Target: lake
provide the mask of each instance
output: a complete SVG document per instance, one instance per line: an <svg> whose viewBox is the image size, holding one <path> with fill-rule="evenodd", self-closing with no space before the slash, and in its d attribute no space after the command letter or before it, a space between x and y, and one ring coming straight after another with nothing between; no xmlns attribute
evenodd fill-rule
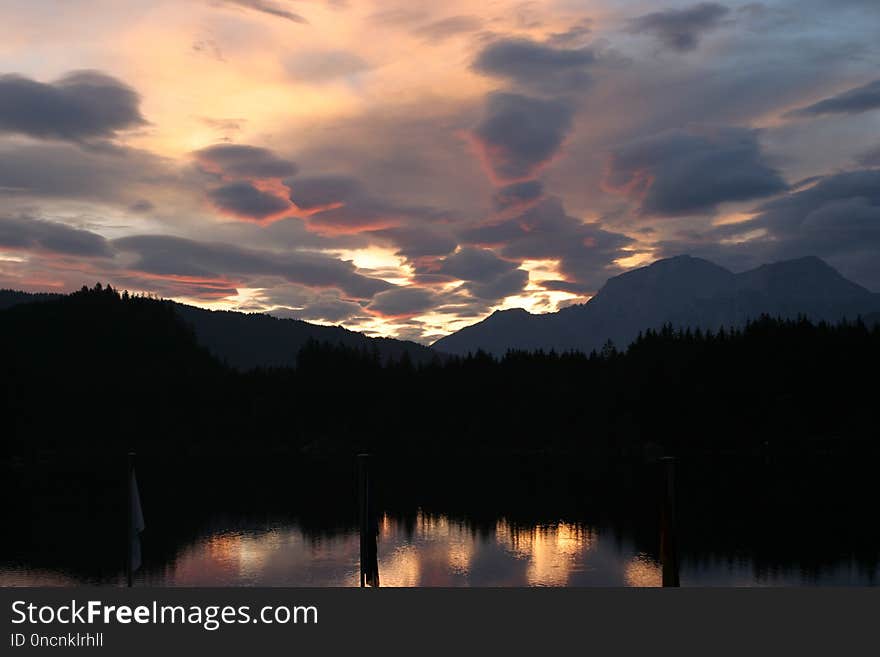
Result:
<svg viewBox="0 0 880 657"><path fill-rule="evenodd" d="M602 477L587 484L558 474L537 473L527 486L522 472L515 473L516 488L498 482L473 488L466 476L444 496L433 480L416 487L411 479L387 486L378 515L378 567L381 586L660 586L656 489L650 477L631 471L614 473L613 486ZM746 492L731 493L732 482L743 481L740 474L704 473L694 479L682 477L680 496L680 580L682 586L875 585L880 577L880 544L864 491L842 490L834 478L835 497L822 492L818 470L797 467L782 477L778 471L751 473ZM157 482L143 487L147 529L143 536L145 567L135 575L136 585L167 586L357 586L359 581L359 535L343 494L341 505L322 505L297 494L280 504L276 487L268 493L249 480L247 496L237 495L233 504L220 494L210 496L213 504L171 508L172 496L152 495ZM43 522L31 524L40 542L19 536L0 551L0 586L120 585L122 578L114 530L95 540L109 522L98 513L83 533L60 519L57 532ZM48 516L68 517L78 505L55 506L43 500Z"/></svg>

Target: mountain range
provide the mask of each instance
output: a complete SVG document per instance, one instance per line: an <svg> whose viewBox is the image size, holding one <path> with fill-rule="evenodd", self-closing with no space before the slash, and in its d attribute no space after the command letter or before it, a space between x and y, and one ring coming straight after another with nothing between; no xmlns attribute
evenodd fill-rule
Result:
<svg viewBox="0 0 880 657"><path fill-rule="evenodd" d="M281 319L266 314L208 310L175 302L176 313L193 329L197 342L222 361L239 370L292 366L301 347L311 340L354 347L377 353L384 360L398 360L405 354L413 363L426 363L445 354L464 355L480 350L500 356L512 349L524 350L589 351L601 348L609 339L618 347L626 347L641 331L666 325L707 329L738 326L765 313L780 318L803 315L813 320L834 320L861 317L866 321L880 323L880 296L850 281L816 256L770 264L737 274L701 258L679 255L612 277L587 303L570 306L552 314L532 314L522 309L497 311L482 321L440 339L429 347L414 342L385 338L375 338L337 326L324 326L293 319ZM65 295L0 290L0 311L21 304L56 301Z"/></svg>
<svg viewBox="0 0 880 657"><path fill-rule="evenodd" d="M770 264L737 274L706 260L685 255L662 260L611 278L587 303L569 306L555 313L532 314L522 309L497 311L482 321L436 341L432 348L449 354L462 355L480 350L497 355L513 350L591 351L600 348L609 340L623 349L642 331L667 325L714 330L739 326L764 314L785 318L805 316L813 320L836 321L845 318L880 322L880 296L847 279L818 257L807 257Z"/></svg>

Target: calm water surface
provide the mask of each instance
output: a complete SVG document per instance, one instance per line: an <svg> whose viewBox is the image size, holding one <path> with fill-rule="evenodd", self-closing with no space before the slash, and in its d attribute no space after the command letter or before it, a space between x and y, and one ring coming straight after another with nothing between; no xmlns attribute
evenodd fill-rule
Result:
<svg viewBox="0 0 880 657"><path fill-rule="evenodd" d="M477 530L442 515L419 513L412 524L384 515L379 522L379 569L381 586L660 586L661 578L658 562L621 537L566 522L522 528L500 518L494 527ZM358 533L347 529L313 536L294 524L268 524L264 526L213 531L181 549L168 565L148 567L137 575L137 583L158 586L355 586L358 582ZM682 585L754 586L759 585L871 585L879 576L844 560L820 575L805 576L796 568L759 572L748 559L723 558L693 563L684 558L681 574ZM112 584L122 581L120 576L96 578L49 570L37 570L15 563L0 566L0 586Z"/></svg>
<svg viewBox="0 0 880 657"><path fill-rule="evenodd" d="M478 464L470 469L438 467L435 476L418 462L378 470L378 567L381 586L660 586L658 480L655 466L612 465L595 469L529 463L520 467ZM144 568L135 575L139 586L357 586L359 582L359 537L356 524L354 478L347 462L336 468L291 470L283 464L273 471L235 467L219 474L209 468L171 472L146 462L138 474L147 528L143 536ZM880 579L880 525L875 518L880 489L872 459L820 460L682 462L677 480L680 581L683 586L875 585ZM84 476L81 468L38 476L40 469L9 471L0 481L8 531L0 545L0 586L35 585L122 584L125 488L117 481Z"/></svg>

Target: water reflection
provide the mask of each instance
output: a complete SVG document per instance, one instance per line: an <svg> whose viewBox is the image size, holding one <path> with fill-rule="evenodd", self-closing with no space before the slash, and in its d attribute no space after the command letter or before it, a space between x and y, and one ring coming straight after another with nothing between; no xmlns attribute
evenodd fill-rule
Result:
<svg viewBox="0 0 880 657"><path fill-rule="evenodd" d="M479 531L445 516L418 512L414 523L404 523L386 515L380 518L378 563L382 586L560 586L595 583L645 585L625 575L629 555L620 552L622 546L602 543L590 529L565 522L522 528L500 519L493 530ZM160 571L148 573L145 579L151 584L194 585L224 584L346 586L357 585L359 574L358 554L359 538L356 531L345 531L318 538L309 538L297 527L275 527L262 531L216 534L199 541L181 552L173 564Z"/></svg>
<svg viewBox="0 0 880 657"><path fill-rule="evenodd" d="M658 587L662 586L662 569L656 562L647 555L643 554L637 554L626 565L624 574L626 586L633 587Z"/></svg>
<svg viewBox="0 0 880 657"><path fill-rule="evenodd" d="M615 471L591 484L558 491L552 484L571 480L558 476L533 481L521 473L446 490L435 481L398 483L389 476L375 526L378 542L376 558L381 586L659 586L663 582L660 502L655 469L648 473L635 469ZM794 467L753 476L746 487L743 473L725 468L703 469L691 466L680 479L677 555L682 586L827 585L875 585L880 575L880 531L871 520L876 496L865 491L867 480L844 469ZM360 538L348 488L334 484L325 486L315 504L297 504L300 495L269 487L254 487L249 497L220 498L212 497L210 506L195 502L181 510L181 501L201 499L177 490L162 499L160 486L152 489L149 527L145 535L145 568L137 573L137 584L184 586L358 586L360 578ZM109 513L84 518L73 509L92 509L97 495L62 504L52 488L22 510L9 526L23 527L0 544L0 586L96 584L121 585L121 559L113 542L118 533ZM7 499L34 494L24 485ZM279 487L299 478L278 479ZM346 481L346 472L330 482Z"/></svg>
<svg viewBox="0 0 880 657"><path fill-rule="evenodd" d="M502 518L492 526L478 528L448 516L420 513L406 521L384 514L379 520L378 566L383 586L619 586L660 587L663 573L657 561L621 536L566 522L521 527ZM162 586L357 586L359 582L359 536L357 530L342 530L315 535L294 524L271 524L257 528L214 531L181 549L167 565L147 567L137 575L136 584ZM789 585L809 583L864 583L864 574L854 564L842 563L819 582L804 581L796 571L762 572L747 560L683 562L683 585ZM0 586L42 585L63 586L80 583L119 584L118 576L95 582L70 574L5 565L0 567Z"/></svg>

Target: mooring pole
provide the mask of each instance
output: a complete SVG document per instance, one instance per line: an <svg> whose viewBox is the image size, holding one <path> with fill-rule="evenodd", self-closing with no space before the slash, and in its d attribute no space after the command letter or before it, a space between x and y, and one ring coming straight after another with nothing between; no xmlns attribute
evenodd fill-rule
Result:
<svg viewBox="0 0 880 657"><path fill-rule="evenodd" d="M125 481L127 503L126 518L126 532L125 545L126 555L125 566L127 587L131 588L133 583L132 544L134 531L133 528L134 519L133 514L133 507L134 503L133 496L132 477L136 453L133 451L129 451L127 457L127 463Z"/></svg>
<svg viewBox="0 0 880 657"><path fill-rule="evenodd" d="M662 568L662 587L679 587L679 567L677 550L676 503L676 487L675 482L677 458L673 457L664 457L659 460L662 468L662 496L660 553Z"/></svg>
<svg viewBox="0 0 880 657"><path fill-rule="evenodd" d="M368 560L369 507L370 509L369 488L369 454L359 454L357 470L358 486L359 525L360 543L360 586L365 588Z"/></svg>

